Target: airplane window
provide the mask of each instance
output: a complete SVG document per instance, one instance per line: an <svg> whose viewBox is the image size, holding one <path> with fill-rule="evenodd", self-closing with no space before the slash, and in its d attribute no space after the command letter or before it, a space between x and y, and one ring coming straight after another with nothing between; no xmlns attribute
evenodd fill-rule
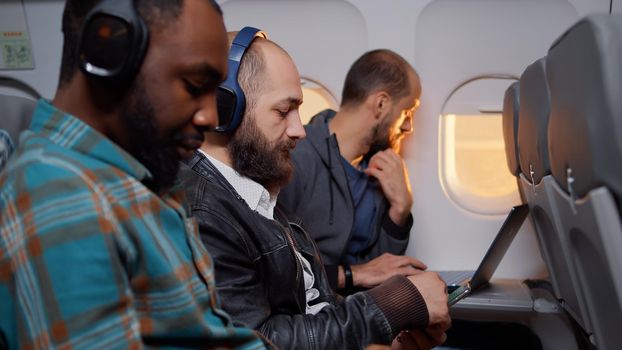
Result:
<svg viewBox="0 0 622 350"><path fill-rule="evenodd" d="M324 109L330 108L336 110L338 107L336 100L329 90L319 83L308 78L301 78L301 83L303 94L303 103L300 107L300 115L303 125L308 123L313 116Z"/></svg>
<svg viewBox="0 0 622 350"><path fill-rule="evenodd" d="M470 211L481 214L503 214L512 206L520 203L516 178L509 171L507 167L503 136L501 107L502 99L505 88L514 80L504 79L485 79L488 81L478 81L467 84L454 91L446 103L440 119L440 175L444 190L457 204ZM492 96L499 96L499 102L493 102L497 99ZM489 93L490 99L483 97ZM493 101L489 105L486 101Z"/></svg>

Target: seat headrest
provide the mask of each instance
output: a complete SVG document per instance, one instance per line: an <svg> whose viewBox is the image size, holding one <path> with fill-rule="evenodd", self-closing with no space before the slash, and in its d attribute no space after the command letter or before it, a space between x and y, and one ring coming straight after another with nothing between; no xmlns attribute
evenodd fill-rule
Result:
<svg viewBox="0 0 622 350"><path fill-rule="evenodd" d="M0 119L0 129L5 129L15 144L17 144L19 134L29 126L32 118L32 114L38 101L23 97L0 94L0 109L2 116Z"/></svg>
<svg viewBox="0 0 622 350"><path fill-rule="evenodd" d="M503 132L507 164L509 170L513 175L518 176L520 172L520 167L518 159L518 153L517 138L519 118L519 93L520 95L519 81L513 83L506 89L504 97L502 120Z"/></svg>
<svg viewBox="0 0 622 350"><path fill-rule="evenodd" d="M526 178L538 185L543 177L551 173L548 154L547 137L547 132L550 110L550 98L548 85L546 79L545 58L541 58L527 67L520 78L520 103L518 141L520 167Z"/></svg>
<svg viewBox="0 0 622 350"><path fill-rule="evenodd" d="M581 20L564 33L550 48L546 61L547 77L551 94L551 114L549 124L549 152L552 174L562 187L569 191L567 177L568 171L574 179L571 187L578 198L582 197L595 187L606 185L618 198L622 198L622 19L622 15L592 15Z"/></svg>

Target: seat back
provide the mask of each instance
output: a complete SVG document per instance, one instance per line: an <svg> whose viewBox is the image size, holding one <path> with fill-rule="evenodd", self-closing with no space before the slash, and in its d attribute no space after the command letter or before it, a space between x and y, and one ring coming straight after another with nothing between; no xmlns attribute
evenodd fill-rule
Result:
<svg viewBox="0 0 622 350"><path fill-rule="evenodd" d="M548 152L547 139L547 133L550 111L550 95L546 77L545 58L541 58L527 67L520 78L520 104L518 140L520 167L522 171L519 183L525 199L530 207L534 224L539 240L541 253L547 265L556 298L560 301L562 305L584 329L589 331L590 327L584 306L581 302L579 284L569 246L566 236L562 234L562 228L556 208L552 200L550 183L554 181L551 175Z"/></svg>
<svg viewBox="0 0 622 350"><path fill-rule="evenodd" d="M521 170L529 179L531 183L538 184L544 176L550 174L550 169L547 146L547 132L550 110L550 98L548 85L546 81L545 68L545 59L541 58L527 67L521 76L520 81L520 96L519 127L517 139L519 150L519 159Z"/></svg>
<svg viewBox="0 0 622 350"><path fill-rule="evenodd" d="M505 91L502 116L502 124L506 158L509 171L515 176L518 176L520 171L520 166L518 156L518 150L517 139L519 116L519 102L520 86L518 80L509 86Z"/></svg>
<svg viewBox="0 0 622 350"><path fill-rule="evenodd" d="M583 299L598 349L622 349L622 332L618 331L622 320L622 232L619 203L622 192L622 77L622 15L592 15L576 23L552 45L547 56L547 78L551 94L551 113L548 131L548 145L551 168L554 179L554 201L559 214L562 231L569 243L570 253L573 258Z"/></svg>
<svg viewBox="0 0 622 350"><path fill-rule="evenodd" d="M17 146L19 138L19 134L29 126L37 102L31 99L22 97L6 95L0 95L0 109L2 116L0 119L0 170L3 168L13 151Z"/></svg>

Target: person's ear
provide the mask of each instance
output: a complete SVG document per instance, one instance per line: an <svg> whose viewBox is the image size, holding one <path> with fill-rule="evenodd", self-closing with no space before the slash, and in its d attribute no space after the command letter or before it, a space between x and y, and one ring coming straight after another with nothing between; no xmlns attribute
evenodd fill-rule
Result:
<svg viewBox="0 0 622 350"><path fill-rule="evenodd" d="M375 119L382 119L387 112L390 107L390 98L389 94L384 91L379 91L374 94L373 102L374 114Z"/></svg>

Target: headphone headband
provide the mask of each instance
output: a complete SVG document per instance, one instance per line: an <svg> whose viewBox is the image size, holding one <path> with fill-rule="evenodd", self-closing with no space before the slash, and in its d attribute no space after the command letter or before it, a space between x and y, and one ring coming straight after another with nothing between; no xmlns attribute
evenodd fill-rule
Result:
<svg viewBox="0 0 622 350"><path fill-rule="evenodd" d="M260 37L267 38L267 34L259 29L246 26L236 36L233 41L229 52L228 63L228 72L226 80L219 86L217 96L217 101L219 124L214 130L218 132L232 133L239 126L244 114L246 103L245 95L239 84L238 79L239 69L242 58L252 43L255 38Z"/></svg>

